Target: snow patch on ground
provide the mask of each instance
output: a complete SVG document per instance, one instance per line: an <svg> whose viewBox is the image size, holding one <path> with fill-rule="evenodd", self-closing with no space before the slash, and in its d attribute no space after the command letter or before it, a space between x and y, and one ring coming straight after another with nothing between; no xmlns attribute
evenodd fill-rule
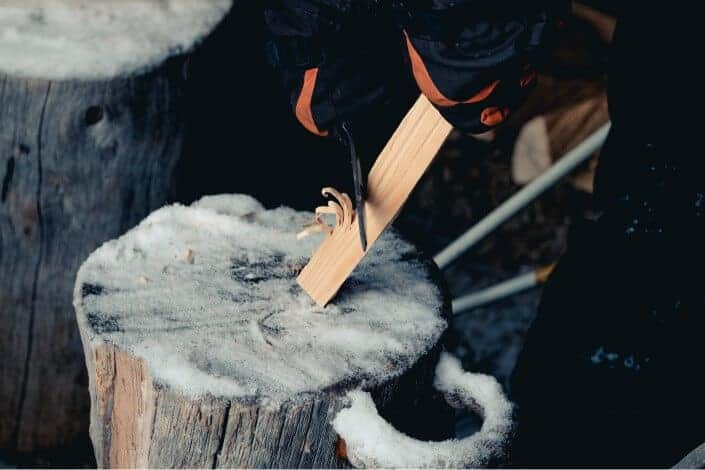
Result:
<svg viewBox="0 0 705 470"><path fill-rule="evenodd" d="M109 241L93 253L78 271L74 302L79 320L87 334L84 341L108 342L145 359L153 378L160 384L193 396L207 394L229 397L252 397L277 403L308 391L315 391L343 382L350 386L372 386L406 370L436 342L447 326L442 316L442 295L429 278L429 267L418 259L416 250L390 230L381 237L329 306L320 309L296 283L295 277L320 242L320 235L297 241L296 234L302 226L312 221L313 215L282 207L267 211L254 199L241 195L207 197L189 207L172 204L153 213L138 226L117 240Z"/></svg>
<svg viewBox="0 0 705 470"><path fill-rule="evenodd" d="M0 4L0 70L10 75L57 80L68 79L106 79L157 66L170 56L188 51L218 24L231 7L231 0L3 0Z"/></svg>
<svg viewBox="0 0 705 470"><path fill-rule="evenodd" d="M360 468L471 468L495 466L505 458L513 427L513 406L504 395L498 382L491 376L464 372L458 360L444 352L437 367L434 386L443 393L449 403L456 408L467 407L483 416L483 424L480 431L463 439L451 439L439 442L420 441L400 433L380 417L369 393L357 390L348 393L351 406L340 411L332 423L336 431L345 441L348 458L353 465Z"/></svg>

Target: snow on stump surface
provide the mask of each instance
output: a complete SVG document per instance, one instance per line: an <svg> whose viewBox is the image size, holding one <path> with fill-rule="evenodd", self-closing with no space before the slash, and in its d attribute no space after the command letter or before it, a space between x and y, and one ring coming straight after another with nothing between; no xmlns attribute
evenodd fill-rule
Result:
<svg viewBox="0 0 705 470"><path fill-rule="evenodd" d="M468 468L495 467L506 462L510 442L513 432L513 405L508 401L496 379L490 376L463 372L459 360L443 352L437 367L434 385L455 408L466 408L482 416L483 424L479 431L462 439L448 439L434 442L422 441L401 433L381 417L369 394L358 390L349 392L351 406L340 411L333 421L334 428L346 443L346 450L349 461L358 468Z"/></svg>
<svg viewBox="0 0 705 470"><path fill-rule="evenodd" d="M213 28L228 10L229 0L3 0L0 4L0 213L0 357L0 448L9 451L30 452L73 444L88 433L89 398L85 389L86 376L80 342L71 305L74 276L82 260L101 243L124 232L167 201L173 185L174 169L181 155L184 116L182 55Z"/></svg>
<svg viewBox="0 0 705 470"><path fill-rule="evenodd" d="M209 34L230 9L232 0L3 0L0 4L0 70L8 75L55 80L80 79L109 79L153 68L170 57L187 51Z"/></svg>
<svg viewBox="0 0 705 470"><path fill-rule="evenodd" d="M312 215L285 208L266 210L248 195L209 196L189 207L174 204L154 212L136 228L97 249L80 268L76 281L74 303L89 371L91 399L91 434L99 466L197 467L334 467L347 464L330 421L346 404L348 391L366 389L383 416L407 432L438 437L449 435L449 411L436 405L433 398L434 369L440 353L439 340L447 325L448 304L435 281L436 268L390 230L384 234L330 305L320 309L296 283L296 276L320 241L319 235L297 242L295 233L312 220Z"/></svg>

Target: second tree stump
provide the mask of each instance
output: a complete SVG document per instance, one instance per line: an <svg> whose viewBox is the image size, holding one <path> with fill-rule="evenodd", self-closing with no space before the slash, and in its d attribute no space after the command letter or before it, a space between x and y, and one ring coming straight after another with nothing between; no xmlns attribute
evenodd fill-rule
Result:
<svg viewBox="0 0 705 470"><path fill-rule="evenodd" d="M75 448L86 438L88 421L85 367L71 303L74 278L81 261L101 243L124 232L168 200L173 189L174 170L181 157L184 128L184 98L183 54L210 32L230 8L230 0L174 0L127 2L122 0L11 0L0 3L0 356L0 452L8 454L23 453L33 458L40 450L67 458L57 463L79 466L84 463Z"/></svg>

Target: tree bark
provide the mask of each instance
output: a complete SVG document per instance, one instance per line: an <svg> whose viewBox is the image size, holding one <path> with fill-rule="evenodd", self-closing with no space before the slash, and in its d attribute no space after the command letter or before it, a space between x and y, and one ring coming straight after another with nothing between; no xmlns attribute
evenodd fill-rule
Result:
<svg viewBox="0 0 705 470"><path fill-rule="evenodd" d="M155 384L144 361L112 345L104 345L86 349L93 406L91 417L91 436L99 467L200 468L325 468L348 467L344 446L330 424L337 412L346 405L345 394L350 389L343 384L300 397L275 407L244 398L206 396L191 398ZM393 379L370 390L382 416L404 432L419 438L439 440L451 435L452 413L431 390L433 373L440 349L436 347L418 361L416 365L399 378Z"/></svg>
<svg viewBox="0 0 705 470"><path fill-rule="evenodd" d="M106 81L51 81L0 76L0 263L0 406L0 448L10 451L25 452L68 445L87 429L89 405L85 367L71 302L75 271L88 254L101 243L133 226L150 211L166 202L172 186L174 168L180 157L183 128L181 61L173 59L154 72Z"/></svg>

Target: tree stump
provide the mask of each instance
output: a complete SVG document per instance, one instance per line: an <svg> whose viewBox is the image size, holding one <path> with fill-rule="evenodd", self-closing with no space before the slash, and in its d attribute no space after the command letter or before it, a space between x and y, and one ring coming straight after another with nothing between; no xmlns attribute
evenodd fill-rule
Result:
<svg viewBox="0 0 705 470"><path fill-rule="evenodd" d="M0 266L0 442L0 451L13 453L60 447L71 443L82 433L87 435L88 413L85 368L71 303L74 275L81 261L99 244L133 226L151 210L166 203L172 185L173 171L181 153L183 125L181 54L211 30L228 10L229 0L198 2L187 0L145 1L140 2L71 0L9 0L0 4Z"/></svg>
<svg viewBox="0 0 705 470"><path fill-rule="evenodd" d="M440 290L435 266L390 230L384 233L329 306L321 308L296 284L296 276L318 244L320 233L298 242L295 235L314 215L285 208L266 210L251 197L234 195L207 197L189 207L174 205L158 210L121 238L108 242L92 254L79 270L75 288L74 303L88 368L91 399L91 436L100 467L334 467L346 464L344 449L330 423L346 402L347 392L359 388L370 392L381 415L407 433L428 439L447 438L453 426L448 406L435 400L432 381L450 305Z"/></svg>

